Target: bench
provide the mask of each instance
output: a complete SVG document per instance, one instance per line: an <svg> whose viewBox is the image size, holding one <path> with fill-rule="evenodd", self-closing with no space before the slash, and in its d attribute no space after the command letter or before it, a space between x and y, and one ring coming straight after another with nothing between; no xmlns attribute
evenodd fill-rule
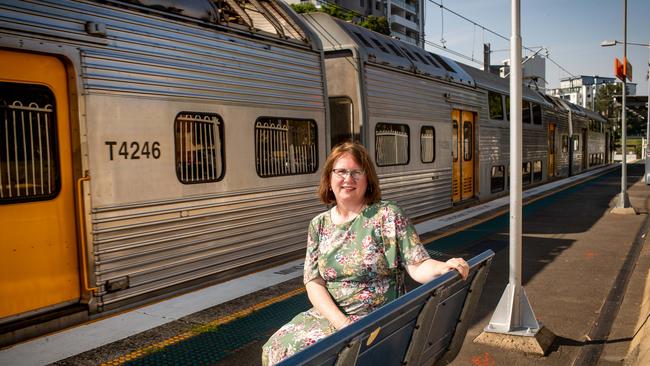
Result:
<svg viewBox="0 0 650 366"><path fill-rule="evenodd" d="M460 350L480 297L481 293L494 252L487 250L468 261L470 271L467 281L463 281L457 272L453 271L418 287L341 330L319 341L279 363L283 366L304 365L359 366L392 365L444 365L454 360Z"/></svg>

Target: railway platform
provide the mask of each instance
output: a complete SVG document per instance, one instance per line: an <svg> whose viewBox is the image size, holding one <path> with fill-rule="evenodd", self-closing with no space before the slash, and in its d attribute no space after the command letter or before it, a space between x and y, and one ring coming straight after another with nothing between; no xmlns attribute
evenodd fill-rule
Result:
<svg viewBox="0 0 650 366"><path fill-rule="evenodd" d="M650 187L643 182L643 163L628 165L629 197L638 215L617 215L610 212L613 199L620 190L620 169L607 168L527 190L524 195L523 246L523 283L536 317L557 336L547 356L541 357L472 342L487 325L508 280L508 234L507 197L416 224L431 254L441 259L453 256L470 257L489 248L496 252L479 304L461 350L452 365L492 366L501 365L596 365L649 364L650 328L645 322L650 312L650 249L646 233L650 228ZM123 364L130 365L259 365L260 348L271 333L296 313L309 307L301 282L301 261L295 261L241 279L71 329L0 350L0 365L33 365L44 364L67 365Z"/></svg>

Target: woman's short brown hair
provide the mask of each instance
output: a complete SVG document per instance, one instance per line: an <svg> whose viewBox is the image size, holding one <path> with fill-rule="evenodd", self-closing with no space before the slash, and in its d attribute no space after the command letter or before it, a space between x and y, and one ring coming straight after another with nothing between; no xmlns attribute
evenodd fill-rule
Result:
<svg viewBox="0 0 650 366"><path fill-rule="evenodd" d="M332 204L336 202L336 198L330 186L332 171L335 162L342 156L347 153L351 155L357 164L359 164L366 174L367 182L367 186L365 194L365 203L370 204L381 200L381 193L379 185L379 181L372 161L366 149L361 144L354 142L343 142L333 148L325 163L324 168L322 172L318 194L322 202L326 204Z"/></svg>

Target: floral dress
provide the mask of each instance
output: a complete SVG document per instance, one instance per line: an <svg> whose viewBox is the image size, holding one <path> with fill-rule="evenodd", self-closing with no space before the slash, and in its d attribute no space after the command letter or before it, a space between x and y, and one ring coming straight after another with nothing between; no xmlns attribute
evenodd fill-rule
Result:
<svg viewBox="0 0 650 366"><path fill-rule="evenodd" d="M429 258L427 251L423 247L415 230L399 207L390 202L381 201L366 207L354 220L338 225L333 224L329 210L313 218L309 226L306 259L304 265L304 284L319 277L324 279L328 291L342 312L354 321L398 297L403 288L402 273L406 265L419 263ZM314 307L295 317L276 332L263 347L262 365L273 365L336 331L334 327Z"/></svg>

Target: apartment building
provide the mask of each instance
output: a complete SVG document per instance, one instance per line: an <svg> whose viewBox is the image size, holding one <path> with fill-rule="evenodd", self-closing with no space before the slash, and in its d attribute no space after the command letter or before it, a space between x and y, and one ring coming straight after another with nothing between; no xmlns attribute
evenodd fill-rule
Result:
<svg viewBox="0 0 650 366"><path fill-rule="evenodd" d="M391 36L420 47L424 47L424 0L331 0L327 1L323 0L285 0L288 4L310 2L318 6L328 3L335 4L345 9L354 11L365 17L370 15L377 16L385 16L388 20L391 31Z"/></svg>

